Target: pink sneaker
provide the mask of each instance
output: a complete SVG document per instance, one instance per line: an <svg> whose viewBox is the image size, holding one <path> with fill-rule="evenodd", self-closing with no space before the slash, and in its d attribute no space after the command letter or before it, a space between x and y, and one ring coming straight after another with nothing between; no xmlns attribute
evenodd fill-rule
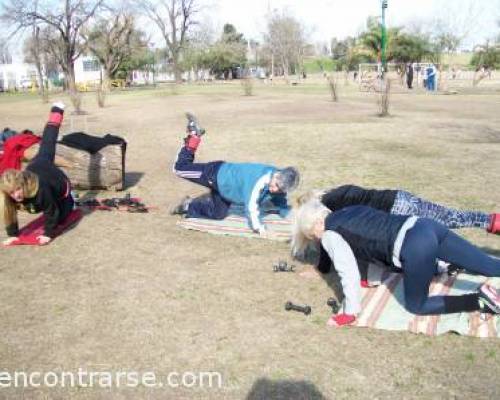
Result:
<svg viewBox="0 0 500 400"><path fill-rule="evenodd" d="M493 213L495 214L491 214L491 222L489 227L487 228L487 232L495 234L500 234L500 214L498 213Z"/></svg>
<svg viewBox="0 0 500 400"><path fill-rule="evenodd" d="M500 296L497 291L496 288L488 284L483 284L479 289L478 295L479 297L479 302L481 306L481 311L490 311L495 314L500 314Z"/></svg>

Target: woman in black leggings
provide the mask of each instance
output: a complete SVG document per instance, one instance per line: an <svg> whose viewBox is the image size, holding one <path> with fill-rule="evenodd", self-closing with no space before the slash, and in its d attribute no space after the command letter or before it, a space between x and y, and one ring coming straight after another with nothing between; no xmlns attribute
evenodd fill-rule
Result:
<svg viewBox="0 0 500 400"><path fill-rule="evenodd" d="M17 214L18 208L23 208L30 213L43 213L45 217L44 234L37 238L40 244L48 244L54 236L56 227L67 218L73 209L74 203L71 193L71 184L66 175L58 168L54 164L56 144L60 126L63 120L64 108L63 103L56 103L52 106L49 118L44 130L41 144L38 153L24 171L8 169L0 176L0 192L4 198L4 221L9 238L3 244L8 245L16 241L19 233Z"/></svg>
<svg viewBox="0 0 500 400"><path fill-rule="evenodd" d="M305 194L299 202L303 203L312 198L318 199L330 210L335 211L348 206L359 205L367 206L396 215L410 215L432 219L451 229L474 228L484 229L489 233L500 234L500 213L487 213L480 211L463 210L452 208L426 200L407 191L398 189L369 189L354 185L343 185L326 191L312 191Z"/></svg>
<svg viewBox="0 0 500 400"><path fill-rule="evenodd" d="M368 189L354 185L344 185L325 191L314 190L307 193L298 200L300 204L313 200L319 200L326 207L332 211L336 211L348 206L363 205L395 215L401 215L428 218L440 223L450 229L469 228L485 229L488 233L500 234L500 213L487 213L479 211L461 210L452 208L428 201L409 192L397 189ZM319 259L317 267L320 272L325 273L330 272L331 260L321 246ZM362 264L360 270L366 280L367 265Z"/></svg>
<svg viewBox="0 0 500 400"><path fill-rule="evenodd" d="M405 306L410 312L421 315L450 313L479 310L485 312L500 313L500 297L495 288L487 284L482 285L477 292L460 296L429 296L429 289L432 278L437 271L436 258L451 263L471 272L490 277L500 276L500 260L488 255L444 226L431 219L389 214L366 206L351 206L332 212L319 201L311 201L297 209L294 227L294 253L300 253L313 240L319 241L333 262L340 277L345 297L345 311L334 318L339 325L353 322L360 309L360 275L358 269L357 260L375 260L402 270L404 282Z"/></svg>

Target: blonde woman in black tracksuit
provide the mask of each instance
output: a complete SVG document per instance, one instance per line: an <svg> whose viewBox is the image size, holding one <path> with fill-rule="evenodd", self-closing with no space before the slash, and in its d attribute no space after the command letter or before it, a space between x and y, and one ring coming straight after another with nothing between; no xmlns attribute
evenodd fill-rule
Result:
<svg viewBox="0 0 500 400"><path fill-rule="evenodd" d="M56 227L67 218L73 209L74 203L71 193L71 184L66 175L58 168L54 164L56 144L60 126L63 119L64 107L63 103L56 103L52 106L49 118L44 130L41 144L38 153L24 171L8 169L0 176L0 192L3 196L4 207L3 218L9 238L3 242L6 246L16 241L19 233L19 228L17 216L17 211L22 208L31 213L43 213L45 217L44 234L37 237L39 244L46 244L50 242L55 234Z"/></svg>

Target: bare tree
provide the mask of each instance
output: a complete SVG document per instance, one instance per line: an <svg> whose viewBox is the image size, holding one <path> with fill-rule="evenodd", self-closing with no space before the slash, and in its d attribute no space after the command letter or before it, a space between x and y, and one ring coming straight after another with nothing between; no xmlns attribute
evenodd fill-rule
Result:
<svg viewBox="0 0 500 400"><path fill-rule="evenodd" d="M186 46L189 32L196 23L195 16L200 10L197 0L139 0L137 3L147 17L151 19L158 27L165 41L166 45L173 67L175 78L177 82L181 82L181 64L180 64L182 53Z"/></svg>
<svg viewBox="0 0 500 400"><path fill-rule="evenodd" d="M75 61L80 55L83 49L80 40L80 31L88 21L103 4L105 0L64 0L60 2L55 2L48 0L34 2L30 0L9 0L4 3L2 13L2 19L10 23L17 30L33 27L36 21L49 29L44 30L47 35L49 48L57 59L65 75L66 84L73 102L76 112L80 113L79 101L75 81L75 72L74 65Z"/></svg>
<svg viewBox="0 0 500 400"><path fill-rule="evenodd" d="M25 63L26 62L34 64L37 72L37 80L38 92L41 97L43 102L48 102L48 94L46 88L47 66L46 68L48 55L47 50L41 38L40 28L34 25L31 35L25 39L23 50Z"/></svg>
<svg viewBox="0 0 500 400"><path fill-rule="evenodd" d="M442 73L443 55L447 55L448 71L453 67L451 55L457 51L472 36L480 29L479 21L481 16L485 11L484 5L474 0L464 0L457 2L451 2L442 0L436 4L438 8L441 12L437 14L437 18L431 23L431 34L434 44L434 58L438 65L438 70ZM438 90L446 90L447 87L446 74L441 74L442 78L438 82Z"/></svg>
<svg viewBox="0 0 500 400"><path fill-rule="evenodd" d="M327 79L328 85L332 99L333 102L338 102L338 91L337 78L332 74L327 77Z"/></svg>
<svg viewBox="0 0 500 400"><path fill-rule="evenodd" d="M0 64L8 64L12 62L12 57L9 50L7 43L7 40L3 39L0 39Z"/></svg>
<svg viewBox="0 0 500 400"><path fill-rule="evenodd" d="M458 50L460 46L464 44L470 36L474 34L480 27L479 21L481 16L485 11L482 5L478 2L474 0L463 0L459 2L451 2L443 0L437 2L435 7L439 10L435 19L430 22L429 31L435 45L435 57L437 62L441 63L442 54L450 55Z"/></svg>
<svg viewBox="0 0 500 400"><path fill-rule="evenodd" d="M201 21L190 33L188 42L183 50L182 56L181 69L184 71L190 71L189 80L193 79L195 80L208 78L205 74L206 70L211 69L210 57L206 56L211 52L216 41L215 37L216 35L215 29L212 25L211 21Z"/></svg>
<svg viewBox="0 0 500 400"><path fill-rule="evenodd" d="M40 34L40 29L36 23L34 23L32 33L33 45L32 49L32 53L38 77L38 90L43 102L48 102L44 79L44 71L42 67L43 64L42 57Z"/></svg>
<svg viewBox="0 0 500 400"><path fill-rule="evenodd" d="M135 35L134 17L123 13L100 18L88 31L83 34L86 46L95 56L103 67L104 71L104 85L107 89L107 81L113 78L118 70L122 65L132 54L134 46L145 46L147 43L138 43L139 35Z"/></svg>
<svg viewBox="0 0 500 400"><path fill-rule="evenodd" d="M285 12L281 13L274 12L268 19L267 32L265 35L265 41L272 55L273 63L275 58L279 63L286 80L288 80L288 73L296 71L302 62L302 58L306 44L304 29L299 21Z"/></svg>
<svg viewBox="0 0 500 400"><path fill-rule="evenodd" d="M34 19L32 23L31 35L25 43L24 51L26 59L34 63L37 71L38 85L38 91L41 97L43 102L48 102L48 97L46 91L44 79L45 73L43 66L42 55L43 51L42 46L42 42L40 36L40 29L38 20ZM38 10L38 0L35 0L33 3L34 11L37 12Z"/></svg>

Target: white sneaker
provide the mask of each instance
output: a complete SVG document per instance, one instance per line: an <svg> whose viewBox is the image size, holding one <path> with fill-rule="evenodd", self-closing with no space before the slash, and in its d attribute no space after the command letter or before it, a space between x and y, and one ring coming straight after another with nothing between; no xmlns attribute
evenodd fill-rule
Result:
<svg viewBox="0 0 500 400"><path fill-rule="evenodd" d="M65 107L65 104L64 103L59 101L60 102L56 102L51 105L54 107L56 107L64 111Z"/></svg>

